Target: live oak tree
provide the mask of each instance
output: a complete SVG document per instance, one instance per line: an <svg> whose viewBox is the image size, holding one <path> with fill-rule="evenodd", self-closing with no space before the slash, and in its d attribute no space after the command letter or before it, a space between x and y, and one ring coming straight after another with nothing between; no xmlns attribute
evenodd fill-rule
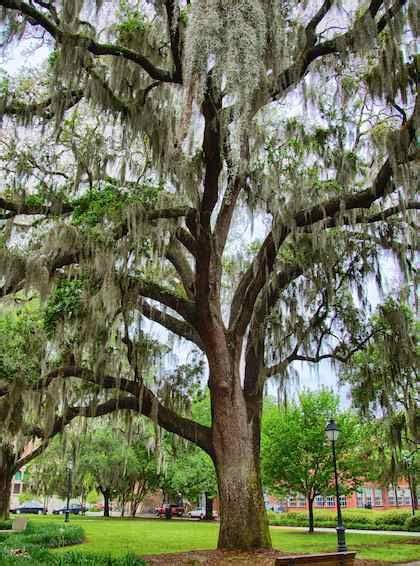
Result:
<svg viewBox="0 0 420 566"><path fill-rule="evenodd" d="M334 495L334 472L330 442L326 439L325 430L326 424L330 418L336 418L341 431L337 444L337 456L341 494L353 491L367 476L371 468L371 461L366 456L367 443L372 437L368 426L364 425L355 415L348 412L339 411L339 398L327 389L319 392L302 392L297 402L280 407L274 406L264 409L262 431L262 466L265 485L272 491L282 496L301 495L306 498L308 509L308 524L309 532L314 532L314 514L313 509L315 498L320 495Z"/></svg>
<svg viewBox="0 0 420 566"><path fill-rule="evenodd" d="M42 42L51 49L47 64L25 77L5 77L1 86L5 133L2 145L4 243L1 254L3 294L32 284L50 298L66 279L80 299L78 309L51 310L56 339L73 353L73 364L62 366L61 377L68 375L122 393L118 406L142 413L161 426L194 443L208 453L216 466L221 508L219 548L269 547L271 543L264 508L259 464L262 399L265 381L272 375L284 380L293 361L346 360L368 340L350 292L353 282L363 295L365 274L375 269L379 246L391 247L403 260L412 250L415 157L414 137L419 112L415 96L418 67L412 41L417 25L415 3L406 1L337 4L326 0L315 7L312 3L237 0L125 2L118 8L97 1L95 8L85 1L0 0L6 28L5 46L21 41ZM202 352L207 364L212 418L210 427L195 423L169 385L160 398L144 367L140 336L149 330L143 319L149 319ZM24 252L11 245L17 214L32 217L31 240ZM245 227L250 215L262 229L255 237ZM233 246L237 230L246 240L239 250ZM241 264L241 270L230 269L232 253ZM22 127L32 135L23 140ZM126 357L112 355L125 349Z"/></svg>

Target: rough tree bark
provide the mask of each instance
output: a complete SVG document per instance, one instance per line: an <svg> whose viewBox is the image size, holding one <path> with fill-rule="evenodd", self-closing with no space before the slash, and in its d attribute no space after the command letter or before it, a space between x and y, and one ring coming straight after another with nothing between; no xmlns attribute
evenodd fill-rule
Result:
<svg viewBox="0 0 420 566"><path fill-rule="evenodd" d="M260 435L262 394L247 398L243 390L238 369L232 372L231 387L211 387L211 392L213 419L213 439L214 459L216 470L221 508L220 526L218 548L241 548L246 549L271 547L271 541L265 509L261 479L260 464ZM224 383L219 377L217 384Z"/></svg>
<svg viewBox="0 0 420 566"><path fill-rule="evenodd" d="M16 460L15 455L9 446L1 446L0 449L0 520L4 520L9 518L9 513L11 490L13 476L16 470L15 468Z"/></svg>

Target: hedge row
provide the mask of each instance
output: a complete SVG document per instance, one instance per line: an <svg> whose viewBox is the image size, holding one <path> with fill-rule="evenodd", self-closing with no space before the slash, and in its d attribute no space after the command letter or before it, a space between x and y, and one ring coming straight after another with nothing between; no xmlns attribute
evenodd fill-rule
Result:
<svg viewBox="0 0 420 566"><path fill-rule="evenodd" d="M0 541L0 566L23 566L24 564L34 566L135 566L146 566L144 561L131 555L119 558L115 558L105 555L84 554L80 552L70 552L60 555L51 554L47 548L60 547L81 543L84 539L84 531L80 526L63 524L59 525L55 524L35 525L30 522L27 528L23 533L15 534L4 533Z"/></svg>
<svg viewBox="0 0 420 566"><path fill-rule="evenodd" d="M343 520L346 528L359 529L420 531L420 512L414 516L408 511L395 511L343 510ZM270 525L293 526L302 526L304 527L308 525L308 516L306 512L275 513L269 510L268 514ZM336 527L336 515L335 511L318 510L314 514L315 527Z"/></svg>
<svg viewBox="0 0 420 566"><path fill-rule="evenodd" d="M124 557L116 558L105 555L91 554L84 554L80 552L68 552L59 556L51 554L47 549L36 546L29 546L16 553L12 553L0 547L0 564L3 566L21 566L25 565L38 566L145 566L146 562L132 555L128 555Z"/></svg>

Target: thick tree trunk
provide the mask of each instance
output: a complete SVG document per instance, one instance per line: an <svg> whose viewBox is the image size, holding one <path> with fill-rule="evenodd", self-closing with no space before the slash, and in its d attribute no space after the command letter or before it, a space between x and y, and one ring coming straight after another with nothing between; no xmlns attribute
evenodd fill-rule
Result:
<svg viewBox="0 0 420 566"><path fill-rule="evenodd" d="M309 495L307 499L308 505L308 532L310 533L314 533L314 521L313 502L313 498Z"/></svg>
<svg viewBox="0 0 420 566"><path fill-rule="evenodd" d="M12 451L7 447L0 447L0 520L4 520L9 518L9 513L11 490L12 482L15 471L14 467L15 463L15 457Z"/></svg>
<svg viewBox="0 0 420 566"><path fill-rule="evenodd" d="M270 548L271 544L261 482L260 465L260 442L261 398L256 398L246 400L238 379L232 390L212 390L213 436L214 458L217 472L221 513L218 547L226 549L239 549Z"/></svg>

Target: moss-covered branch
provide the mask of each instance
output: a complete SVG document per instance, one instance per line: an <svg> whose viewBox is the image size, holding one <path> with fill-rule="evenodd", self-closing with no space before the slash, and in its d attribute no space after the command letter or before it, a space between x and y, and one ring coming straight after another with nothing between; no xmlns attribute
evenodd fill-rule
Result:
<svg viewBox="0 0 420 566"><path fill-rule="evenodd" d="M175 83L180 82L180 77L168 71L155 66L151 61L140 53L117 44L99 43L94 39L81 34L72 33L64 31L56 21L54 21L46 14L37 9L32 5L20 0L0 0L0 5L7 9L19 12L29 20L31 24L40 26L44 29L59 43L67 40L97 56L109 56L123 58L136 64L140 67L153 79L157 81Z"/></svg>

